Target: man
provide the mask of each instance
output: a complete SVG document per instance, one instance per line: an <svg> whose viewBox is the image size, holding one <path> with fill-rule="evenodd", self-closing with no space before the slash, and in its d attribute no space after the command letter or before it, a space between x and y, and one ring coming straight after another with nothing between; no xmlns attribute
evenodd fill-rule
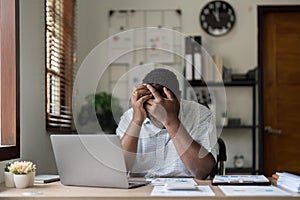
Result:
<svg viewBox="0 0 300 200"><path fill-rule="evenodd" d="M126 162L127 170L132 174L144 175L147 177L167 177L171 176L182 177L187 177L192 176L198 179L205 179L211 171L215 163L216 157L216 143L217 139L213 116L209 109L195 102L180 99L180 95L179 84L176 75L171 71L164 69L155 69L144 77L143 84L138 85L134 88L131 99L132 108L125 112L122 117L116 132L121 138L121 142Z"/></svg>

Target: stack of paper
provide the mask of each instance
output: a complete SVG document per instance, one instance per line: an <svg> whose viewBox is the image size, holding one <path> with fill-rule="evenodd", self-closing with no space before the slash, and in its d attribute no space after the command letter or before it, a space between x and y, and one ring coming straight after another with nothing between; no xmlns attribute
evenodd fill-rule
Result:
<svg viewBox="0 0 300 200"><path fill-rule="evenodd" d="M153 179L151 180L151 184L155 186L154 187L151 193L151 196L215 196L214 192L212 190L209 186L200 186L195 182L193 178L156 178L158 179ZM147 179L148 181L151 179Z"/></svg>
<svg viewBox="0 0 300 200"><path fill-rule="evenodd" d="M154 185L163 185L163 186L167 184L178 183L183 183L191 185L197 185L197 184L193 178L155 178L153 179L147 179L147 181L151 181L151 184Z"/></svg>
<svg viewBox="0 0 300 200"><path fill-rule="evenodd" d="M154 186L154 187L151 193L151 196L169 196L167 197L173 196L175 197L182 196L186 197L191 196L216 196L210 187L211 186L205 185L198 185L200 186L196 186L195 189L183 189L185 188L179 189L168 189L164 186Z"/></svg>
<svg viewBox="0 0 300 200"><path fill-rule="evenodd" d="M294 192L300 192L300 176L285 172L278 172L276 173L278 176L277 185L289 190L293 191Z"/></svg>
<svg viewBox="0 0 300 200"><path fill-rule="evenodd" d="M269 185L272 183L263 175L216 175L212 181L212 185Z"/></svg>

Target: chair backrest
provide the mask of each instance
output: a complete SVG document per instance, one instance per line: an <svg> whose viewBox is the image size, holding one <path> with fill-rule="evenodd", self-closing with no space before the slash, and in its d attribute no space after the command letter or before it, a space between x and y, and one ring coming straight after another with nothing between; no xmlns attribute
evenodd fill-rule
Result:
<svg viewBox="0 0 300 200"><path fill-rule="evenodd" d="M225 175L225 163L227 160L226 147L225 143L222 138L218 138L218 142L219 150L217 157L217 161L210 174L211 179L212 178L216 175Z"/></svg>

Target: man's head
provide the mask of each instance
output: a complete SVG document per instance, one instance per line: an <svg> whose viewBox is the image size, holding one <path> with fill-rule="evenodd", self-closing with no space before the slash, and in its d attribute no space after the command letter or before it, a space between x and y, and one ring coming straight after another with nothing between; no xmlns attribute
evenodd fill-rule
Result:
<svg viewBox="0 0 300 200"><path fill-rule="evenodd" d="M158 68L153 70L146 75L143 80L143 83L152 85L162 96L166 96L165 95L163 91L163 87L161 87L159 86L163 86L170 90L177 98L178 100L180 99L180 95L179 84L178 80L175 74L167 69Z"/></svg>

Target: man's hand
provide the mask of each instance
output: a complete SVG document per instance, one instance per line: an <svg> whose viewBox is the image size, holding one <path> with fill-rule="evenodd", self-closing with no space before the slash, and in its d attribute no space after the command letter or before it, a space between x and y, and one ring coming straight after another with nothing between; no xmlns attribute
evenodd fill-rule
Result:
<svg viewBox="0 0 300 200"><path fill-rule="evenodd" d="M164 86L163 90L166 95L166 98L162 97L156 89L150 85L147 85L147 87L151 93L153 95L154 99L150 99L146 102L145 107L147 111L148 112L155 118L161 122L165 127L173 123L178 123L179 121L178 116L180 107L178 99L176 98L172 92L165 87Z"/></svg>
<svg viewBox="0 0 300 200"><path fill-rule="evenodd" d="M133 122L137 124L137 125L141 125L144 120L146 119L147 115L146 111L144 107L144 103L152 97L152 95L151 93L146 86L146 85L139 84L134 88L131 99L132 107L134 111L133 118Z"/></svg>

